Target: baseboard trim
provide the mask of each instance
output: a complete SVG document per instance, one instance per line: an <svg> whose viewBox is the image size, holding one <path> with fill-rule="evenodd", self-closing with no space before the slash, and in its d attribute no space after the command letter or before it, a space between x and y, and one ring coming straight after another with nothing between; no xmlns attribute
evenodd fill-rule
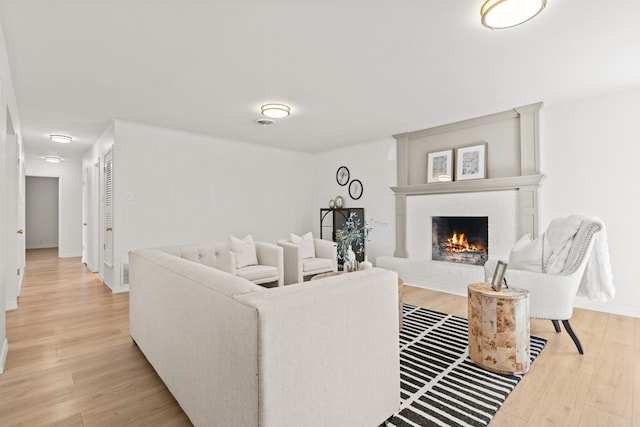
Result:
<svg viewBox="0 0 640 427"><path fill-rule="evenodd" d="M18 307L17 300L13 300L15 301L6 301L5 306L6 311L16 310Z"/></svg>
<svg viewBox="0 0 640 427"><path fill-rule="evenodd" d="M603 303L594 301L590 301L584 297L577 297L573 307L601 312L632 317L636 318L640 318L640 310L636 308L613 303L614 302Z"/></svg>
<svg viewBox="0 0 640 427"><path fill-rule="evenodd" d="M577 297L574 303L574 307L594 311L620 315L637 318L640 318L640 311L636 308L610 303L602 303L591 301L583 297ZM467 297L466 293L435 287L431 287L420 284L406 283L405 284L410 286L456 295Z"/></svg>
<svg viewBox="0 0 640 427"><path fill-rule="evenodd" d="M124 285L118 288L112 289L112 293L122 293L129 292L129 285L127 284L128 285Z"/></svg>
<svg viewBox="0 0 640 427"><path fill-rule="evenodd" d="M65 258L80 257L82 256L82 252L78 252L62 253L59 252L58 257L61 258Z"/></svg>
<svg viewBox="0 0 640 427"><path fill-rule="evenodd" d="M5 363L7 358L9 345L8 346L8 341L5 337L0 354L0 373L1 375L4 371Z"/></svg>

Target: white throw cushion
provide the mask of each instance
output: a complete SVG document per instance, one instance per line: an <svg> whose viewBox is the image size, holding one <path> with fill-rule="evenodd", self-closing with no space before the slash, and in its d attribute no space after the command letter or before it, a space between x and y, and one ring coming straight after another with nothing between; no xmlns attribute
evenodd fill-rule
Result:
<svg viewBox="0 0 640 427"><path fill-rule="evenodd" d="M229 243L230 249L236 259L236 268L242 268L251 265L258 265L255 244L252 235L248 234L244 239L240 239L233 236L229 236Z"/></svg>
<svg viewBox="0 0 640 427"><path fill-rule="evenodd" d="M301 236L291 233L290 236L290 242L296 244L300 248L302 259L313 258L315 257L315 250L314 239L311 231Z"/></svg>
<svg viewBox="0 0 640 427"><path fill-rule="evenodd" d="M544 272L546 267L546 262L550 253L550 246L544 235L532 241L530 234L526 234L513 247L509 256L508 269L525 270L535 272Z"/></svg>

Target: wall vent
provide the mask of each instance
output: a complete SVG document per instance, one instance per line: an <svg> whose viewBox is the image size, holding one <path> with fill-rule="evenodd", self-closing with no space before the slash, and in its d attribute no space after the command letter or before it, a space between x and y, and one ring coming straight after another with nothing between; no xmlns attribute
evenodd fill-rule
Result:
<svg viewBox="0 0 640 427"><path fill-rule="evenodd" d="M121 264L121 286L128 285L129 283L129 264L128 262L124 262L122 263Z"/></svg>

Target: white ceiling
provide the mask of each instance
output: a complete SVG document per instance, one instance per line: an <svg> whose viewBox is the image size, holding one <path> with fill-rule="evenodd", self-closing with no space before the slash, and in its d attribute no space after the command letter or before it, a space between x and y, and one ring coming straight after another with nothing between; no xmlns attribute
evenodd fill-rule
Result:
<svg viewBox="0 0 640 427"><path fill-rule="evenodd" d="M539 101L549 104L640 85L640 0L548 0L548 6L536 19L513 29L492 31L480 26L479 10L484 0L237 0L231 1L183 0L0 0L0 18L7 44L25 144L30 155L60 154L67 158L79 158L114 118L169 127L311 153L500 111ZM255 125L260 104L277 100L291 105L293 115L270 126ZM64 147L47 142L49 133L71 134L76 142Z"/></svg>

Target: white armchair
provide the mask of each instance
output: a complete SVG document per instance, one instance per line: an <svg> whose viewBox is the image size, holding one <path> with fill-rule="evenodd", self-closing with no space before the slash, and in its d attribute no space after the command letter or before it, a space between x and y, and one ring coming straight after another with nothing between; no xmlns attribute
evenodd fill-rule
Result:
<svg viewBox="0 0 640 427"><path fill-rule="evenodd" d="M602 225L599 221L584 219L565 246L563 258L567 256L563 266L556 267L557 273L551 274L546 271L544 250L541 254L540 266L542 271L531 271L511 268L511 260L505 274L505 279L508 286L530 290L530 318L551 319L556 332L561 333L559 322L560 320L572 339L579 353L583 354L582 345L570 325L569 320L572 316L575 297L581 284L594 244L594 235L602 229ZM497 261L489 260L485 265L485 280L490 283ZM551 249L542 235L543 244L546 250Z"/></svg>
<svg viewBox="0 0 640 427"><path fill-rule="evenodd" d="M318 274L333 271L337 271L337 247L335 242L325 240L312 237L311 233L308 233L300 238L302 240L295 243L290 240L280 240L276 243L283 249L284 255L284 285L303 282L305 278ZM291 237L300 237L291 234Z"/></svg>
<svg viewBox="0 0 640 427"><path fill-rule="evenodd" d="M229 244L230 256L228 257L229 263L227 271L232 274L241 277L259 285L264 285L270 283L277 283L277 286L283 286L284 282L284 266L283 249L276 245L264 242L254 242L252 236L248 235L243 239L239 239L233 236L229 236Z"/></svg>

